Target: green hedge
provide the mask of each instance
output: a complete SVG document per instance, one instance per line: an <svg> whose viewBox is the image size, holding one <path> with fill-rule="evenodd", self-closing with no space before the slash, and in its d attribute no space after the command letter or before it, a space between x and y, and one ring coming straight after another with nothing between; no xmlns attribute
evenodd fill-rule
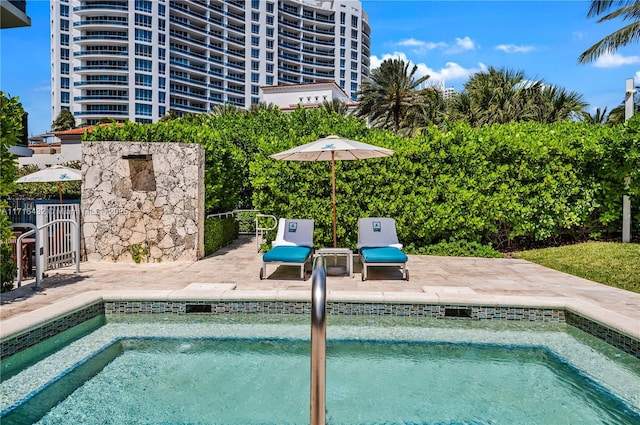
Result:
<svg viewBox="0 0 640 425"><path fill-rule="evenodd" d="M205 220L204 227L204 234L205 256L209 255L222 247L227 245L238 237L238 224L234 217L227 218L209 218Z"/></svg>
<svg viewBox="0 0 640 425"><path fill-rule="evenodd" d="M452 125L447 132L432 127L419 137L407 139L383 131L372 131L359 141L394 149L396 154L392 158L336 162L338 233L338 245L354 247L356 243L358 217L387 216L396 218L399 235L409 252L417 252L422 247L451 239L478 242L502 249L523 241L544 241L558 237L584 238L621 229L621 199L624 192L623 175L633 175L631 190L634 228L637 232L640 215L638 191L640 180L637 166L640 157L637 131L639 119L626 126L607 127L571 122L546 125L535 123L514 123L474 129L463 123ZM316 220L315 240L318 246L329 246L332 240L330 166L328 162L306 163L273 161L267 155L307 142L310 138L299 140L264 141L251 166L255 208L282 217L312 218Z"/></svg>
<svg viewBox="0 0 640 425"><path fill-rule="evenodd" d="M393 149L397 152L391 158L336 162L338 233L339 245L352 247L356 245L358 217L388 216L396 219L400 238L410 252L421 252L425 247L445 241L463 241L491 246L498 249L556 239L585 239L620 232L622 195L631 194L633 233L637 235L640 221L640 116L634 117L628 124L610 127L573 122L551 124L513 123L475 129L463 123L450 124L446 131L428 127L420 136L406 138L381 130L369 129L364 121L319 109L307 110L300 108L289 114L266 110L219 115L203 114L150 125L130 124L98 128L84 138L88 140L110 140L202 143L206 153L205 175L206 207L208 212L228 211L238 208L253 208L278 217L312 218L316 221L315 241L318 246L331 246L332 236L330 162L309 163L272 160L269 155L333 134ZM624 189L624 176L632 176L630 191Z"/></svg>

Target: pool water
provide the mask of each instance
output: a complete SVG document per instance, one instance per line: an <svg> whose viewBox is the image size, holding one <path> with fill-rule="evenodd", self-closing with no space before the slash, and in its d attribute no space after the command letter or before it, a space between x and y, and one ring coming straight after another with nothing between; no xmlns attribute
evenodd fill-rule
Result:
<svg viewBox="0 0 640 425"><path fill-rule="evenodd" d="M536 326L536 330L510 324L490 325L488 329L467 323L380 320L373 323L367 320L357 326L339 323L328 326L327 369L327 422L331 424L504 424L640 424L640 411L636 394L640 378L637 361L599 344L583 345L590 338L565 326ZM110 323L74 343L80 359L40 390L31 393L2 419L2 423L79 424L105 423L294 424L309 422L309 324L297 322L273 323L214 323L203 320L196 324L157 322ZM601 377L590 369L605 369ZM85 348L92 352L88 357L81 353ZM3 385L22 377L18 374Z"/></svg>

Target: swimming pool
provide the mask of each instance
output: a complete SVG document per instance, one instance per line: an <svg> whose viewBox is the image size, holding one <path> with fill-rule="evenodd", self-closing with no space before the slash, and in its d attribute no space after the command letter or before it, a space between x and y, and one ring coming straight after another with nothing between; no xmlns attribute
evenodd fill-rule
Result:
<svg viewBox="0 0 640 425"><path fill-rule="evenodd" d="M640 361L580 331L564 324L432 320L423 318L402 318L330 316L328 320L327 383L327 419L329 423L581 423L603 423L640 424ZM138 317L111 316L105 325L1 383L0 393L4 414L13 406L42 405L43 398L58 406L43 413L42 423L258 423L309 423L309 317L235 315L211 317ZM53 388L53 395L43 392L37 397L39 388ZM58 379L62 375L73 381L81 377L79 384ZM58 404L59 394L72 394Z"/></svg>

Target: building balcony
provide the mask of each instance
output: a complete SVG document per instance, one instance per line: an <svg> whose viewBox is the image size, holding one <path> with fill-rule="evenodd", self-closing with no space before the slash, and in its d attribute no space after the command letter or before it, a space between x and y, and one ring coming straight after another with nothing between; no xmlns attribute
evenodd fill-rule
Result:
<svg viewBox="0 0 640 425"><path fill-rule="evenodd" d="M31 18L26 13L26 1L12 0L4 0L0 2L0 28L6 29L7 28L14 28L31 26Z"/></svg>

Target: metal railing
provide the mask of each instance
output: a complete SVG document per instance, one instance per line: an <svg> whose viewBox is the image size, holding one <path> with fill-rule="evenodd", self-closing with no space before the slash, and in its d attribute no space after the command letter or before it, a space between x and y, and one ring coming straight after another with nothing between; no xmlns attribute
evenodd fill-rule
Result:
<svg viewBox="0 0 640 425"><path fill-rule="evenodd" d="M273 230L277 227L278 222L277 218L273 215L269 215L257 213L255 216L255 222L256 242L257 252L260 252L260 246L262 242L264 234L268 231ZM273 225L269 227L265 227L261 226L260 222L260 218L267 218L273 220Z"/></svg>
<svg viewBox="0 0 640 425"><path fill-rule="evenodd" d="M326 399L326 276L325 261L323 257L316 257L314 264L312 276L311 317L311 370L310 405L310 425L325 425Z"/></svg>

